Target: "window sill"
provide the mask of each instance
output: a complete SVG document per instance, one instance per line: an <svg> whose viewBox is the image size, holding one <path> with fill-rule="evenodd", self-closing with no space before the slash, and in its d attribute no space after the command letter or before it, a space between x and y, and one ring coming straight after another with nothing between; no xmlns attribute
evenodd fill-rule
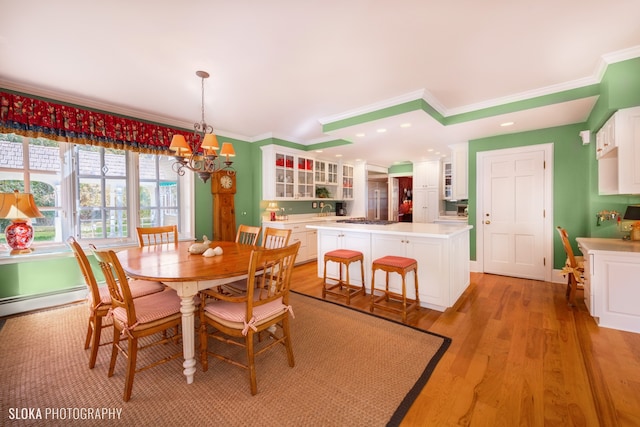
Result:
<svg viewBox="0 0 640 427"><path fill-rule="evenodd" d="M51 245L34 248L33 252L28 254L10 255L10 251L7 245L0 245L0 265L14 264L28 262L35 262L60 258L73 257L73 253L66 244L60 244L58 245ZM136 247L138 243L123 242L120 242L109 245L105 244L95 244L98 248L103 249L107 248L112 250L117 251L129 248ZM193 241L193 238L180 238L179 241ZM83 244L83 249L88 252L88 248Z"/></svg>

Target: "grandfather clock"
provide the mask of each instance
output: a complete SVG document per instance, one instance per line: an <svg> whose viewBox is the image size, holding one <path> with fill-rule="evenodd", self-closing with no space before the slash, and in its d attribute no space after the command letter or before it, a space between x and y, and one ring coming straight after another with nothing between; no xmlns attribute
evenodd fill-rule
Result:
<svg viewBox="0 0 640 427"><path fill-rule="evenodd" d="M230 241L234 241L236 233L234 200L236 191L236 180L235 171L231 171L231 175L224 170L213 173L212 180L213 208L213 214L214 218L213 225L214 240Z"/></svg>

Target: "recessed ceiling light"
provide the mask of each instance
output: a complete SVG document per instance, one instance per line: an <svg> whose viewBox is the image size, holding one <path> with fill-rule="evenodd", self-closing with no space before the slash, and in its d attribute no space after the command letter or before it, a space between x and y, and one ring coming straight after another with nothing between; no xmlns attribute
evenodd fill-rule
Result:
<svg viewBox="0 0 640 427"><path fill-rule="evenodd" d="M404 123L399 126L402 128L406 128L411 127L411 123Z"/></svg>
<svg viewBox="0 0 640 427"><path fill-rule="evenodd" d="M378 133L382 133L386 132L386 129L382 128L378 129L377 130Z"/></svg>
<svg viewBox="0 0 640 427"><path fill-rule="evenodd" d="M358 162L362 160L363 159L357 158L356 157L355 161Z"/></svg>
<svg viewBox="0 0 640 427"><path fill-rule="evenodd" d="M515 123L513 122L503 122L505 123L501 123L500 126L503 127L511 126Z"/></svg>
<svg viewBox="0 0 640 427"><path fill-rule="evenodd" d="M432 152L435 150L431 149L427 149L427 152Z"/></svg>
<svg viewBox="0 0 640 427"><path fill-rule="evenodd" d="M315 150L316 153L321 153L324 151L322 150Z"/></svg>
<svg viewBox="0 0 640 427"><path fill-rule="evenodd" d="M342 157L342 154L336 154L335 157Z"/></svg>
<svg viewBox="0 0 640 427"><path fill-rule="evenodd" d="M367 134L363 133L357 133L356 136L359 137L363 137Z"/></svg>

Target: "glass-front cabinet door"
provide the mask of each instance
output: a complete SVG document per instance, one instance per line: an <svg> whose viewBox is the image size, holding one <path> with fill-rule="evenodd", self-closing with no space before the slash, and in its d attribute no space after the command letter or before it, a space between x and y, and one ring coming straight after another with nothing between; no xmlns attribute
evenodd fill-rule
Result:
<svg viewBox="0 0 640 427"><path fill-rule="evenodd" d="M275 198L294 198L294 156L292 155L281 153L275 153L275 165L276 191Z"/></svg>
<svg viewBox="0 0 640 427"><path fill-rule="evenodd" d="M327 182L327 163L324 161L316 160L314 161L315 183L319 184L323 184Z"/></svg>
<svg viewBox="0 0 640 427"><path fill-rule="evenodd" d="M334 163L327 163L326 166L327 166L326 183L332 185L337 185L338 183L338 164Z"/></svg>
<svg viewBox="0 0 640 427"><path fill-rule="evenodd" d="M314 197L314 160L310 158L298 156L297 161L297 191L294 197L299 198L310 198Z"/></svg>
<svg viewBox="0 0 640 427"><path fill-rule="evenodd" d="M353 199L353 166L349 165L342 165L342 199Z"/></svg>

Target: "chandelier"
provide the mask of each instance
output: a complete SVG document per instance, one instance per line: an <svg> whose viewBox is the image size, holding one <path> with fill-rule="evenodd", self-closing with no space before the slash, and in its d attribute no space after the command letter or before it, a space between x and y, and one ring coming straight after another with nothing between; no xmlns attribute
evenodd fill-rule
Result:
<svg viewBox="0 0 640 427"><path fill-rule="evenodd" d="M235 174L235 170L231 168L232 162L229 157L235 157L235 152L232 144L228 142L224 142L219 154L216 152L220 149L216 136L213 132L213 127L205 122L204 113L204 79L209 78L209 73L202 71L197 71L196 75L202 79L201 100L201 121L194 123L194 130L192 140L188 143L184 135L179 134L173 135L169 149L175 152L175 163L173 163L172 168L178 175L183 176L186 169L197 173L200 179L205 183L210 178L212 174L220 170L225 170L230 175ZM225 161L220 160L224 155Z"/></svg>

